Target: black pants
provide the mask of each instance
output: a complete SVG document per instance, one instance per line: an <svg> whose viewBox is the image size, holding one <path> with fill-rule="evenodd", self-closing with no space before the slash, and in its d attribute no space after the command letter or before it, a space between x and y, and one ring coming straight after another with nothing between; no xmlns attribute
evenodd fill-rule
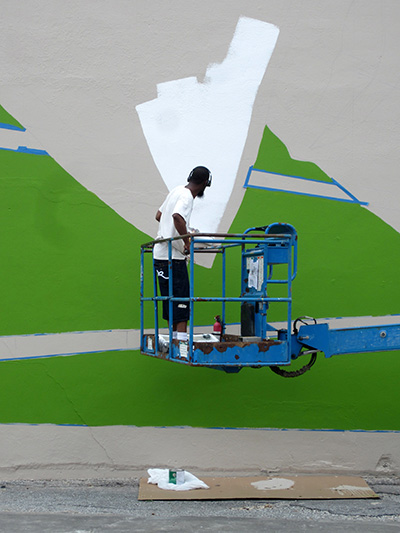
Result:
<svg viewBox="0 0 400 533"><path fill-rule="evenodd" d="M172 294L173 297L189 297L189 279L187 267L185 260L172 260L172 277L173 281ZM169 281L168 260L154 260L154 266L158 281L161 296L169 296ZM173 301L173 324L189 320L190 311L189 302L187 301ZM163 318L169 322L169 300L163 300Z"/></svg>

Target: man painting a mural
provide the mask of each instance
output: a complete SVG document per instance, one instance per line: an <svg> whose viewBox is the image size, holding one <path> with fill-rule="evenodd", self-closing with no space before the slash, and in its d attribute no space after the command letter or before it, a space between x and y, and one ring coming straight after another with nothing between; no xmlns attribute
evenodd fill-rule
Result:
<svg viewBox="0 0 400 533"><path fill-rule="evenodd" d="M167 239L189 234L189 229L190 218L195 197L203 198L206 187L210 187L212 178L210 170L203 166L198 166L190 172L186 186L180 185L171 190L156 214L156 219L159 223L157 239ZM189 281L186 260L190 247L190 237L172 241L172 261L173 295L177 297L189 298ZM169 257L168 242L155 243L153 252L154 258L154 266L157 275L161 296L169 296L169 282L168 261ZM187 330L187 323L189 319L189 306L187 301L173 303L173 338L186 343L188 339ZM169 300L163 300L163 318L169 322Z"/></svg>
<svg viewBox="0 0 400 533"><path fill-rule="evenodd" d="M139 505L133 518L132 503L144 465L194 471L198 475L258 476L267 473L300 474L368 473L379 488L385 486L377 529L394 527L396 486L376 477L400 474L400 408L399 395L400 349L399 284L400 232L398 149L400 142L400 79L397 71L400 11L399 1L265 0L221 2L94 0L1 0L0 200L2 265L2 311L0 325L2 482L0 524L9 521L17 490L34 477L35 493L24 505L32 510L38 481L44 479L50 489L71 491L61 479L71 480L78 495L85 480L106 478L111 497L123 496L121 505L109 505L98 521L121 519L125 499L128 520L152 514ZM330 484L325 496L341 496L352 487L354 503L350 508L360 524L373 515L371 508L360 508L361 489L350 481ZM241 506L226 514L273 519L282 508L243 511ZM252 488L259 499L271 499L270 478ZM198 526L204 512L188 511L190 525L175 521L183 531ZM94 506L75 505L83 531ZM330 515L338 528L342 504ZM328 520L319 502L312 515ZM157 516L149 518L148 530L162 523ZM59 520L50 508L49 524ZM300 271L292 285L295 263Z"/></svg>

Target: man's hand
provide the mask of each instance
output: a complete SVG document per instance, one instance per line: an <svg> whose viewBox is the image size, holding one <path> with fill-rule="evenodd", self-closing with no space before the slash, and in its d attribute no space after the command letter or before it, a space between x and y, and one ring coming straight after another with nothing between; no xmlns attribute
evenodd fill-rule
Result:
<svg viewBox="0 0 400 533"><path fill-rule="evenodd" d="M189 255L190 253L190 238L186 238L185 240L184 238L184 253L185 255Z"/></svg>

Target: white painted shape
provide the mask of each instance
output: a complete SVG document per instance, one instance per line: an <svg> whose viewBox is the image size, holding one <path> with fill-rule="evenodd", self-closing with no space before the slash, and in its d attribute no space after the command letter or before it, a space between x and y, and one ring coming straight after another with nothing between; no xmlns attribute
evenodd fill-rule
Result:
<svg viewBox="0 0 400 533"><path fill-rule="evenodd" d="M196 199L190 224L204 232L216 232L231 195L247 136L255 98L276 43L280 31L276 26L258 20L242 17L239 21L226 58L221 64L209 65L203 84L193 77L157 84L158 95L157 99L136 106L144 134L155 163L169 190L184 182L192 168L199 165L207 166L213 174L212 187L206 190L204 200Z"/></svg>
<svg viewBox="0 0 400 533"><path fill-rule="evenodd" d="M259 490L285 490L289 489L294 486L294 481L289 479L281 478L272 478L272 479L257 481L258 482L253 482L250 484Z"/></svg>
<svg viewBox="0 0 400 533"><path fill-rule="evenodd" d="M31 149L35 149L42 150L44 149L39 141L27 131L10 130L8 129L0 128L0 148L5 148L9 149L16 150L21 146L27 147Z"/></svg>
<svg viewBox="0 0 400 533"><path fill-rule="evenodd" d="M283 191L300 193L310 195L314 195L351 201L353 199L334 183L316 181L291 177L265 172L252 171L248 184L253 186L283 190Z"/></svg>

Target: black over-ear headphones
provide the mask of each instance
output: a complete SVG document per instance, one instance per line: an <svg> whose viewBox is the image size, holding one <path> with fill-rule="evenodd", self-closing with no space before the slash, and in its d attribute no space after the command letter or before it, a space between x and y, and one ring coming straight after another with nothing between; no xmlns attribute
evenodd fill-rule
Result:
<svg viewBox="0 0 400 533"><path fill-rule="evenodd" d="M208 178L206 183L206 187L210 187L212 182L212 175L210 170L205 167L201 167L208 171ZM187 181L189 182L191 179L197 167L191 171L188 177Z"/></svg>

